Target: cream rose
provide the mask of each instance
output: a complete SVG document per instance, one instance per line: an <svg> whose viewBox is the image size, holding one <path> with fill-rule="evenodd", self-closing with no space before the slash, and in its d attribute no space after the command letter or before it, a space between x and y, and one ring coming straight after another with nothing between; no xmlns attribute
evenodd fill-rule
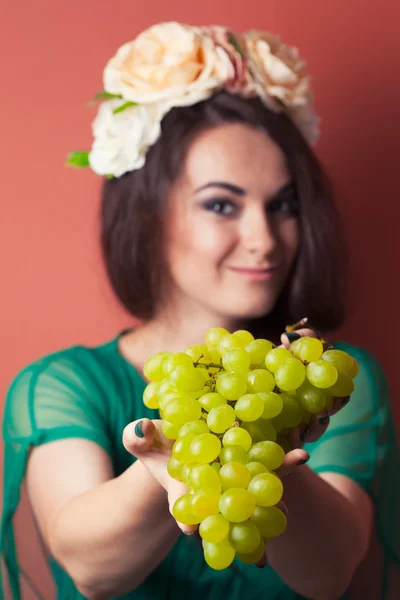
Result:
<svg viewBox="0 0 400 600"><path fill-rule="evenodd" d="M262 86L272 100L276 102L277 108L281 103L287 107L302 106L311 101L310 79L307 75L306 64L299 56L297 49L281 43L280 38L271 34L252 30L244 34L242 39L245 46L250 68L258 84Z"/></svg>
<svg viewBox="0 0 400 600"><path fill-rule="evenodd" d="M124 99L143 104L165 101L171 106L191 105L209 97L222 86L229 76L229 65L221 60L210 37L203 34L200 29L170 22L153 26L141 34L133 41L122 46L108 63L104 71L104 87L107 92L121 95Z"/></svg>
<svg viewBox="0 0 400 600"><path fill-rule="evenodd" d="M310 78L307 74L306 62L300 58L297 48L290 47L282 43L279 37L269 33L252 30L243 34L241 39L246 51L249 69L253 77L258 94L269 108L275 111L286 111L308 141L312 143L317 139L319 132L319 121L312 108L313 97L310 86Z"/></svg>
<svg viewBox="0 0 400 600"><path fill-rule="evenodd" d="M161 120L167 109L160 104L154 105L132 106L116 114L112 112L122 104L122 100L110 100L102 104L92 125L94 140L89 157L90 166L98 175L111 175L118 177L127 172L140 168L144 165L146 154L149 148L158 138L161 132Z"/></svg>

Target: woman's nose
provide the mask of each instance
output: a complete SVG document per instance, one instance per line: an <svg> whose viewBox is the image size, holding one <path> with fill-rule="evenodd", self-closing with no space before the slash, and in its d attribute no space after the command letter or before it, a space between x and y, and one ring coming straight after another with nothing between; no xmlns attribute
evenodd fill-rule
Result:
<svg viewBox="0 0 400 600"><path fill-rule="evenodd" d="M243 216L243 220L241 224L241 239L243 247L252 254L257 254L264 258L273 253L277 245L277 239L268 221L267 216L264 211L256 211L254 210Z"/></svg>

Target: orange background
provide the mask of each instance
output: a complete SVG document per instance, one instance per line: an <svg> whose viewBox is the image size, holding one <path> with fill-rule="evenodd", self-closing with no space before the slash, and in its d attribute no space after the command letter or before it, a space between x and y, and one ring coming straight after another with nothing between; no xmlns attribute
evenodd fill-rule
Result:
<svg viewBox="0 0 400 600"><path fill-rule="evenodd" d="M2 399L11 379L27 362L66 345L77 343L99 344L132 321L120 310L106 284L100 260L97 241L98 179L90 172L75 172L62 166L68 150L88 148L91 142L90 124L95 112L84 105L102 86L102 69L117 47L153 23L172 19L193 24L223 23L239 30L254 27L280 33L286 42L298 46L313 75L317 110L322 117L323 136L316 149L327 166L338 191L338 202L347 223L352 257L348 322L337 336L372 350L388 372L395 412L400 417L397 349L400 330L397 310L399 279L399 229L396 217L399 213L398 153L400 134L400 45L399 38L400 4L386 0L252 0L240 1L206 0L198 2L147 0L143 2L92 0L36 0L3 4L1 16L0 53L1 58L0 163L1 167L0 272L1 356L0 395ZM24 566L49 598L50 585L36 551L31 524L24 510L19 519L19 538Z"/></svg>

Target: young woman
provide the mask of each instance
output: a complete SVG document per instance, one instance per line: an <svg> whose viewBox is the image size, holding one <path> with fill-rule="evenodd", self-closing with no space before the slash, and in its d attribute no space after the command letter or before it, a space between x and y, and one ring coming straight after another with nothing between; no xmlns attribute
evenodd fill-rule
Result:
<svg viewBox="0 0 400 600"><path fill-rule="evenodd" d="M391 468L396 469L397 456L385 377L369 353L342 343L337 345L356 357L360 368L351 402L321 416L301 432L282 469L289 526L282 536L269 542L263 570L235 561L226 571L212 571L203 560L202 549L193 527L178 526L168 510L186 488L169 476L165 467L172 447L161 432L158 412L142 405L144 361L159 350L179 351L202 341L208 328L247 329L255 335L288 345L283 326L305 316L325 334L342 323L342 238L329 184L309 144L316 138L316 118L312 111L309 80L298 54L267 33L251 32L238 36L223 28L194 28L168 22L148 30L119 50L104 69L105 98L93 127L95 140L90 155L74 154L72 162L88 163L96 173L107 176L103 188L101 246L111 285L122 303L142 324L97 347L75 346L45 357L24 369L10 385L4 417L5 483L1 542L14 599L20 596L12 519L18 503L21 482L26 478L30 500L55 579L59 598L197 599L238 598L280 600L305 597L317 600L334 600L346 594L354 574L367 551L372 527L376 524L385 547L393 558L400 547L393 531ZM295 335L313 334L305 328Z"/></svg>

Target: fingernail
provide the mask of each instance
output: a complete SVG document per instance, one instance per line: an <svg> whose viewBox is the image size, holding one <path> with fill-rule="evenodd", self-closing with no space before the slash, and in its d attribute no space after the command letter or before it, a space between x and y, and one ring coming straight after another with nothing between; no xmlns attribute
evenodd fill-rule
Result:
<svg viewBox="0 0 400 600"><path fill-rule="evenodd" d="M329 416L324 416L319 419L319 424L321 425L325 425L327 424L329 420Z"/></svg>
<svg viewBox="0 0 400 600"><path fill-rule="evenodd" d="M299 436L299 440L302 442L305 442L307 435L307 429L303 430Z"/></svg>
<svg viewBox="0 0 400 600"><path fill-rule="evenodd" d="M342 401L342 406L346 405L350 400L350 396L343 398Z"/></svg>
<svg viewBox="0 0 400 600"><path fill-rule="evenodd" d="M144 435L142 429L142 421L139 421L135 426L134 431L136 436L140 438L144 438Z"/></svg>
<svg viewBox="0 0 400 600"><path fill-rule="evenodd" d="M291 344L293 342L296 340L301 338L301 335L295 332L291 332L285 334Z"/></svg>
<svg viewBox="0 0 400 600"><path fill-rule="evenodd" d="M304 464L308 462L310 459L310 455L307 455L309 456L305 458L299 461L298 461L297 465L299 466Z"/></svg>

